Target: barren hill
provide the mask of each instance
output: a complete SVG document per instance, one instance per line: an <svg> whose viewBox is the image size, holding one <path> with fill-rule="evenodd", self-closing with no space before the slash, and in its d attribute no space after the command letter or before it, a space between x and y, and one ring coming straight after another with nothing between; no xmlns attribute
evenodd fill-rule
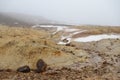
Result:
<svg viewBox="0 0 120 80"><path fill-rule="evenodd" d="M35 26L31 28L13 27L9 27L1 25L0 26L0 79L6 79L19 80L17 79L26 80L33 80L40 79L45 80L43 79L56 80L74 80L78 79L93 80L93 79L102 80L106 79L111 80L119 80L120 78L120 47L120 32L118 27L111 28L105 27L79 27L55 26L52 25L52 29L51 26L41 25ZM19 67L27 65L29 66L31 70L35 70L36 68L36 64L39 59L41 59L47 64L47 68L45 72L39 74L33 71L30 72L25 74L25 73L16 72L16 71Z"/></svg>
<svg viewBox="0 0 120 80"><path fill-rule="evenodd" d="M74 60L77 61L81 61L85 59L81 58L80 58L71 54L68 53L70 52L61 51L59 47L63 47L61 46L56 44L50 37L49 33L48 33L43 30L38 30L29 28L25 28L7 27L0 27L0 46L0 69L6 69L6 68L15 70L19 67L21 66L28 65L32 68L35 69L36 67L36 63L38 59L43 59L48 65L52 66L56 65L56 66L64 64L66 65L68 64L72 64ZM81 55L81 54L85 53L85 52L81 50L77 55Z"/></svg>
<svg viewBox="0 0 120 80"><path fill-rule="evenodd" d="M9 13L5 12L7 13L3 12L0 12L0 24L11 26L31 26L37 24L46 24L57 23L55 21L49 20L41 16L35 16L26 14L14 13Z"/></svg>

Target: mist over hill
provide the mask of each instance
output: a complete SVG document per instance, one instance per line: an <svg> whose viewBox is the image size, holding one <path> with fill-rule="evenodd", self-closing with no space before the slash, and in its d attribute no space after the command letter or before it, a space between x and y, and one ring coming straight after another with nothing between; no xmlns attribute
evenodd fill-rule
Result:
<svg viewBox="0 0 120 80"><path fill-rule="evenodd" d="M11 26L31 26L37 24L54 24L58 22L50 20L49 20L43 17L39 16L35 16L26 14L14 13L0 13L0 24Z"/></svg>

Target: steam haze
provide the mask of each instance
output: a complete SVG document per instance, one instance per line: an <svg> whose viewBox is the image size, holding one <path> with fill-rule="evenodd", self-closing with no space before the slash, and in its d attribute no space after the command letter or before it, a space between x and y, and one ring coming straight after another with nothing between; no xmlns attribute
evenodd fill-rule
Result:
<svg viewBox="0 0 120 80"><path fill-rule="evenodd" d="M120 0L0 0L0 12L11 12L20 13L29 14L33 15L42 16L48 19L57 21L64 22L70 24L84 24L101 25L120 25Z"/></svg>

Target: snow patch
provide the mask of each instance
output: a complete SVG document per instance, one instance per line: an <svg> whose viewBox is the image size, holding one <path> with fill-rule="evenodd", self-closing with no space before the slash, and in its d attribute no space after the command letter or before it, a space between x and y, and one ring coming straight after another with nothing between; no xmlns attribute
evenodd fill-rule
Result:
<svg viewBox="0 0 120 80"><path fill-rule="evenodd" d="M57 28L57 30L51 34L56 34L58 32L66 29L67 28L69 27L65 26L61 26L49 25L35 25L31 27L34 28L38 27L47 28Z"/></svg>
<svg viewBox="0 0 120 80"><path fill-rule="evenodd" d="M68 32L72 32L80 30L78 29L72 29L68 28L63 31Z"/></svg>
<svg viewBox="0 0 120 80"><path fill-rule="evenodd" d="M114 39L119 38L120 40L120 35L116 35L112 34L111 35L105 34L101 34L103 35L92 35L90 36L77 38L72 41L81 42L85 42L98 41L104 39Z"/></svg>
<svg viewBox="0 0 120 80"><path fill-rule="evenodd" d="M72 33L72 35L75 35L86 31L88 30L80 30L80 31Z"/></svg>
<svg viewBox="0 0 120 80"><path fill-rule="evenodd" d="M71 42L72 38L73 35L87 31L88 30L82 30L75 32L71 33L67 36L63 36L62 34L61 39L61 41L57 43L60 44L67 44ZM63 42L64 39L68 40L68 42ZM68 28L68 30L69 30L69 29Z"/></svg>

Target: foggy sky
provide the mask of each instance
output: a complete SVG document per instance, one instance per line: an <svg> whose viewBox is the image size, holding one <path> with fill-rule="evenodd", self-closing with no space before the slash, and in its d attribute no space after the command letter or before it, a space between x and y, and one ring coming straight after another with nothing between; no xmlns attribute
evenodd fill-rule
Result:
<svg viewBox="0 0 120 80"><path fill-rule="evenodd" d="M103 25L120 25L120 0L0 0L0 11L5 12L13 12L29 14L42 16L52 20L58 20L56 21L66 22L72 24L86 24Z"/></svg>

